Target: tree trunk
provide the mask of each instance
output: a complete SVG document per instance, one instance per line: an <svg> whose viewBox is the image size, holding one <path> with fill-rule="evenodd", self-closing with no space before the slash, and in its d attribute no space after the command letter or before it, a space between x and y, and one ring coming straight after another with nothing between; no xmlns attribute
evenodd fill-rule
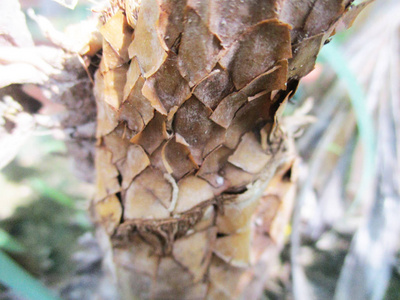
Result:
<svg viewBox="0 0 400 300"><path fill-rule="evenodd" d="M216 1L142 0L140 6L132 1L112 1L111 7L103 12L100 31L103 36L102 59L95 76L95 95L97 104L96 195L91 206L107 255L108 267L117 279L122 299L256 299L261 295L270 265L280 250L293 201L295 188L295 156L291 141L278 121L285 104L294 93L300 79L312 70L320 48L333 33L349 25L362 6L350 7L350 0L314 0Z"/></svg>

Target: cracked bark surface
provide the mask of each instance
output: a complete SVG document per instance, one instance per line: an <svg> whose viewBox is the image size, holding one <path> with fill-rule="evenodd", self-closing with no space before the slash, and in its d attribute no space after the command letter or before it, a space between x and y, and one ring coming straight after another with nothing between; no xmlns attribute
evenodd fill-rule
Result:
<svg viewBox="0 0 400 300"><path fill-rule="evenodd" d="M351 7L349 0L320 0L298 1L292 0L246 1L142 0L140 4L130 1L115 1L103 14L100 31L103 36L102 58L95 76L94 92L97 104L96 186L97 192L91 204L93 217L99 225L111 272L117 277L122 299L256 299L261 295L268 272L268 264L279 252L293 203L295 187L295 155L290 139L280 125L279 119L288 100L295 93L299 80L313 69L319 49L338 28L347 28L359 7Z"/></svg>

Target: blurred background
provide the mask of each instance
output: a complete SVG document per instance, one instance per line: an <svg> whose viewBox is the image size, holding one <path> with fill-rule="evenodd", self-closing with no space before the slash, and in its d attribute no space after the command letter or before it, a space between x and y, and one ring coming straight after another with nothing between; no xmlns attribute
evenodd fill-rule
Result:
<svg viewBox="0 0 400 300"><path fill-rule="evenodd" d="M377 0L362 12L351 29L336 36L321 52L315 70L302 80L296 95L286 109L283 120L287 133L295 138L300 159L298 193L292 221L287 231L287 243L270 281L266 283L265 299L400 299L400 171L400 2L396 0ZM64 141L66 132L61 130L57 117L65 111L62 105L52 103L33 86L24 87L40 101L33 116L24 112L20 104L4 97L1 102L2 125L5 131L0 134L1 169L0 182L0 299L52 299L49 289L55 291L64 299L94 299L101 277L101 254L95 241L93 227L86 212L94 187L76 177ZM88 1L75 1L23 0L20 5L25 13L30 9L50 20L57 30L64 31L69 24L83 20L92 15L91 9L95 3ZM27 24L37 46L48 43L35 21L27 16ZM6 114L14 116L15 123L7 122Z"/></svg>

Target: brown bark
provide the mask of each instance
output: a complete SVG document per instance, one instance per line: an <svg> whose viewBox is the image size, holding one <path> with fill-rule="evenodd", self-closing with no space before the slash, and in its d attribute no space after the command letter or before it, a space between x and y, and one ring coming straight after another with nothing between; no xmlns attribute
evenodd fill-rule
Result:
<svg viewBox="0 0 400 300"><path fill-rule="evenodd" d="M287 101L294 93L300 79L313 69L316 57L322 45L340 27L346 27L354 13L347 0L291 1L170 1L142 0L140 6L130 1L114 3L103 15L103 24L100 30L104 38L101 64L95 75L95 95L98 109L97 120L96 178L97 192L92 204L93 214L98 223L110 262L109 266L118 281L122 299L257 299L261 294L270 262L282 246L283 231L289 219L294 193L294 153L291 142L280 125L279 118Z"/></svg>

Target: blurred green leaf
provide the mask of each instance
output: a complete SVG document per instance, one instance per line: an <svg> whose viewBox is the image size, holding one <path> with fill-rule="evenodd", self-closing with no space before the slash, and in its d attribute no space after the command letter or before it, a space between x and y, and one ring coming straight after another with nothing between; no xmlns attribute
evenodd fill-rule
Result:
<svg viewBox="0 0 400 300"><path fill-rule="evenodd" d="M320 58L323 62L327 62L337 74L338 78L346 84L352 107L356 116L358 131L364 147L365 153L365 158L363 162L363 168L362 177L353 206L356 207L362 199L363 193L373 178L375 165L375 137L373 121L368 112L365 102L366 97L363 89L350 69L348 63L341 53L339 47L335 41L333 41L323 48L320 53Z"/></svg>
<svg viewBox="0 0 400 300"><path fill-rule="evenodd" d="M13 253L17 253L26 251L26 249L4 230L0 228L0 249Z"/></svg>
<svg viewBox="0 0 400 300"><path fill-rule="evenodd" d="M10 288L17 294L27 299L32 300L54 300L59 298L53 295L50 290L45 287L37 280L29 274L4 253L0 250L0 282L6 286Z"/></svg>
<svg viewBox="0 0 400 300"><path fill-rule="evenodd" d="M49 198L55 201L60 204L70 208L74 208L75 207L74 202L73 200L62 192L56 189L49 186L44 180L38 178L34 178L30 180L31 186L38 192L44 196Z"/></svg>
<svg viewBox="0 0 400 300"><path fill-rule="evenodd" d="M335 143L330 143L327 148L327 150L339 156L343 153L343 148L339 145Z"/></svg>
<svg viewBox="0 0 400 300"><path fill-rule="evenodd" d="M42 150L44 154L56 153L58 152L65 153L66 151L66 147L64 142L60 140L58 140L50 136L44 136L37 139L40 141L40 145L41 145L43 149Z"/></svg>

